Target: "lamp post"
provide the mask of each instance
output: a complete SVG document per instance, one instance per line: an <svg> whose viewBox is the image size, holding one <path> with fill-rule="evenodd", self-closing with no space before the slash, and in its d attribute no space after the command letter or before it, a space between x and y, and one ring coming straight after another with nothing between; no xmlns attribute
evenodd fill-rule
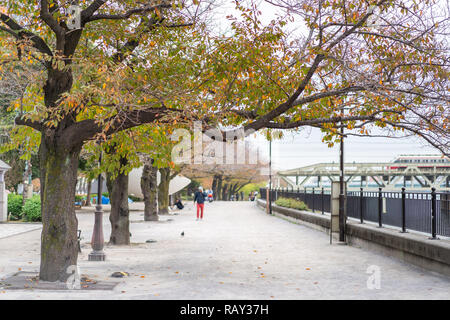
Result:
<svg viewBox="0 0 450 320"><path fill-rule="evenodd" d="M92 237L91 244L93 251L89 254L88 259L90 261L105 261L106 256L103 250L104 246L103 223L102 198L102 176L101 171L98 176L98 191L96 208L95 213L95 220L93 232ZM102 158L102 151L100 151L99 162L99 167L100 169Z"/></svg>
<svg viewBox="0 0 450 320"><path fill-rule="evenodd" d="M272 136L269 142L269 214L273 215L272 214L272 195L271 191L272 187Z"/></svg>
<svg viewBox="0 0 450 320"><path fill-rule="evenodd" d="M339 186L340 184L339 205L339 242L345 242L345 223L346 225L345 216L345 201L344 178L344 173L345 175L344 168L344 129L342 121L341 124L341 131L340 154L340 181Z"/></svg>

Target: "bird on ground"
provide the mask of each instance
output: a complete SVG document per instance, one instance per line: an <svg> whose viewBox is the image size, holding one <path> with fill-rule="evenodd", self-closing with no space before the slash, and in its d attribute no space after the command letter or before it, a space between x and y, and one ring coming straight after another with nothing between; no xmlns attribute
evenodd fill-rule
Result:
<svg viewBox="0 0 450 320"><path fill-rule="evenodd" d="M182 236L186 235L184 233L184 230L181 234L181 236Z"/></svg>

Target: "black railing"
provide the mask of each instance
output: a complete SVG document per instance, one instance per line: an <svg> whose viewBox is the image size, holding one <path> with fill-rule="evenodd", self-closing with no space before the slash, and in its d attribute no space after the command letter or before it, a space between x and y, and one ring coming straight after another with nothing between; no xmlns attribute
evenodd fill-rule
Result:
<svg viewBox="0 0 450 320"><path fill-rule="evenodd" d="M437 192L433 189L429 193L413 192L408 192L403 188L401 192L385 192L381 188L377 191L364 191L361 187L361 191L352 191L347 193L346 206L347 217L358 219L362 223L366 221L377 223L379 227L386 225L400 227L404 233L408 230L412 230L430 234L434 240L438 235L450 237L450 193L445 193ZM271 198L274 202L281 197L297 199L303 201L308 207L312 211L320 213L330 212L331 199L330 190L326 190L322 188L288 189L286 188L278 188L271 191ZM260 189L261 199L266 199L266 189Z"/></svg>

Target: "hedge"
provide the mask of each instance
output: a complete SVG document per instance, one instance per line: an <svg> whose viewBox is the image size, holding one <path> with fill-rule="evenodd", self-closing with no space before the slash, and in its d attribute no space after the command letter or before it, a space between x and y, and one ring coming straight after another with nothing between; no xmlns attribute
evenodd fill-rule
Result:
<svg viewBox="0 0 450 320"><path fill-rule="evenodd" d="M10 220L18 220L22 219L23 215L23 199L22 195L14 194L15 193L11 193L9 194L8 195L8 205L7 210L10 217Z"/></svg>
<svg viewBox="0 0 450 320"><path fill-rule="evenodd" d="M300 210L308 210L308 208L306 204L302 201L296 200L297 199L285 198L279 198L279 199L275 201L275 204L279 206L284 207Z"/></svg>
<svg viewBox="0 0 450 320"><path fill-rule="evenodd" d="M40 197L41 196L38 195L34 196L30 199L26 200L25 204L23 208L23 213L26 220L29 221L33 222L42 221L41 210L41 202Z"/></svg>
<svg viewBox="0 0 450 320"><path fill-rule="evenodd" d="M36 195L31 198L26 200L25 205L23 205L23 196L18 194L10 193L8 196L8 213L11 221L15 221L23 219L29 221L34 222L41 221L41 205L40 196Z"/></svg>

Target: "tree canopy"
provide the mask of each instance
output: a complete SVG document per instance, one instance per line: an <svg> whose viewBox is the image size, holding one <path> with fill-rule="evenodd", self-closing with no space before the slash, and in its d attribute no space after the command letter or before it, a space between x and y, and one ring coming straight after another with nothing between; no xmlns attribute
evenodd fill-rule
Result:
<svg viewBox="0 0 450 320"><path fill-rule="evenodd" d="M324 133L324 141L332 144L342 136L340 128L345 128L345 134L371 136L377 127L387 136L403 131L420 136L445 154L449 153L449 110L448 6L437 0L367 0L363 1L331 0L266 0L282 13L275 19L265 24L256 1L234 1L237 14L227 16L232 28L229 33L218 33L210 22L216 0L154 0L144 1L82 0L73 2L80 10L79 16L71 16L69 3L55 0L25 1L0 0L0 67L9 72L19 72L18 78L27 80L26 89L18 100L12 102L12 109L18 113L14 146L26 140L29 149L39 147L43 220L41 280L66 280L66 267L76 264L76 219L73 206L79 156L87 141L119 141L123 155L129 153L127 132L145 124L174 126L181 122L187 126L193 121L201 121L205 130L219 126L221 131L236 134L244 128L244 135L263 129L294 129L304 126L319 127Z"/></svg>

